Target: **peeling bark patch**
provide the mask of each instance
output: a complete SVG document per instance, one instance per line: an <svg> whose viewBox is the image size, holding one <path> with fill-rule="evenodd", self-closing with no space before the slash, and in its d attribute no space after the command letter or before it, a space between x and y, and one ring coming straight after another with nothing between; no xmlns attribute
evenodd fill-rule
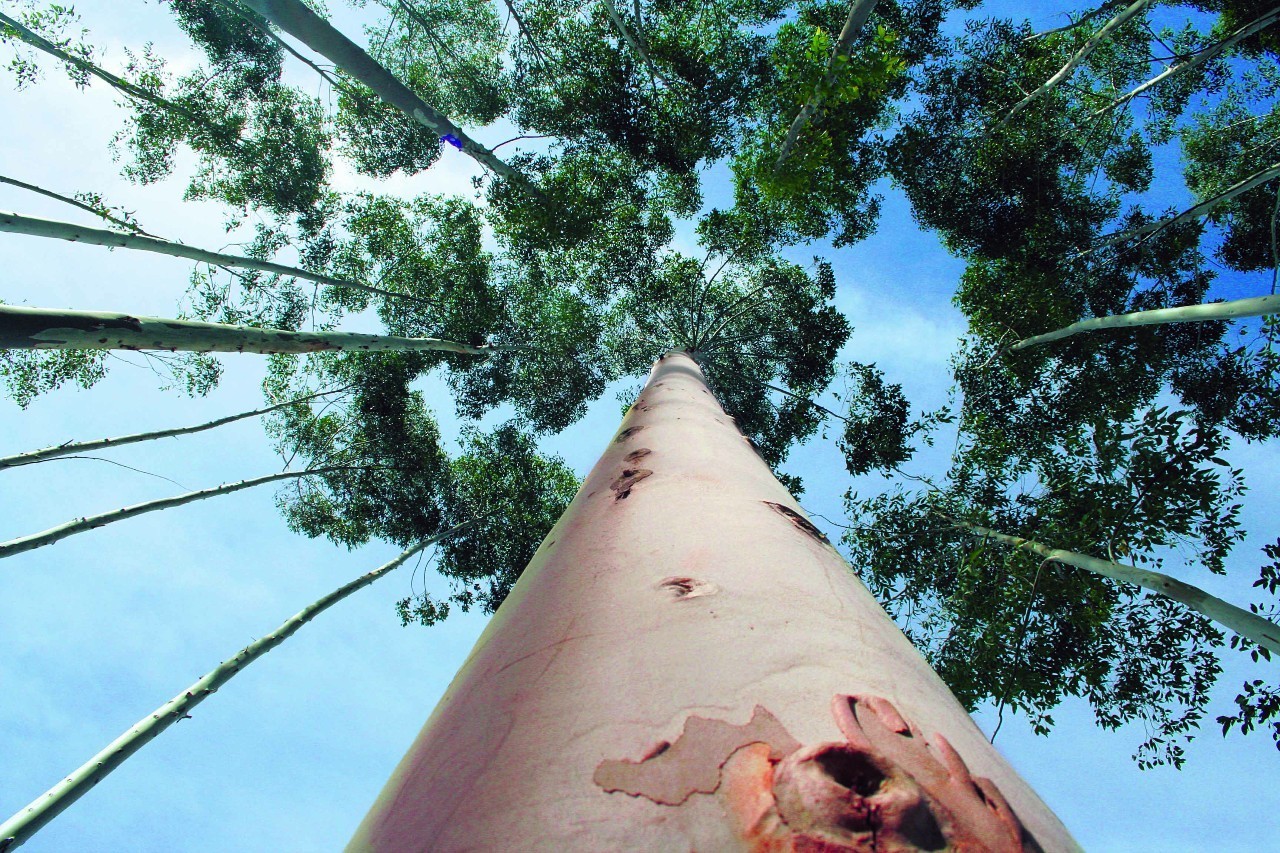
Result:
<svg viewBox="0 0 1280 853"><path fill-rule="evenodd" d="M623 430L620 432L616 442L620 443L626 440L638 432L644 429L645 425L636 425Z"/></svg>
<svg viewBox="0 0 1280 853"><path fill-rule="evenodd" d="M1027 853L1042 849L1028 833L990 780L972 777L963 760L940 733L929 740L885 698L868 695L836 695L831 709L846 740L806 747L783 758L768 778L757 768L758 785L771 780L774 807L761 812L745 834L761 849L777 849L767 843L785 841L785 849L860 850L981 850L990 853Z"/></svg>
<svg viewBox="0 0 1280 853"><path fill-rule="evenodd" d="M634 463L639 461L653 452L648 448L640 448L624 456L624 460L630 463Z"/></svg>
<svg viewBox="0 0 1280 853"><path fill-rule="evenodd" d="M750 744L760 743L769 745L769 759L777 761L800 748L799 744L767 709L756 705L750 720L744 725L734 725L725 721L692 716L687 719L681 734L674 743L660 742L649 749L639 761L607 759L598 764L592 780L607 793L620 792L645 798L659 804L678 806L695 793L713 793L720 787L721 768L736 751Z"/></svg>
<svg viewBox="0 0 1280 853"><path fill-rule="evenodd" d="M674 600L678 601L710 595L719 592L719 587L711 583L688 577L668 577L659 582L658 588L669 592Z"/></svg>
<svg viewBox="0 0 1280 853"><path fill-rule="evenodd" d="M649 469L638 468L634 469L624 469L619 477L610 484L610 488L615 492L615 501L625 500L629 496L634 485L640 481L652 475L653 471Z"/></svg>
<svg viewBox="0 0 1280 853"><path fill-rule="evenodd" d="M830 544L826 536L814 525L798 513L783 505L769 501L762 502L786 518L797 528L824 544Z"/></svg>

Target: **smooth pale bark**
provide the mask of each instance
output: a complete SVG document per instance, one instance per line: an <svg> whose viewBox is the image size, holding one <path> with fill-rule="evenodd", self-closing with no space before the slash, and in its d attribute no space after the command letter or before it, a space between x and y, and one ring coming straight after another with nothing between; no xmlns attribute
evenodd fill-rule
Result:
<svg viewBox="0 0 1280 853"><path fill-rule="evenodd" d="M454 534L472 522L467 522L410 548L388 563L355 579L304 608L273 631L245 647L138 722L56 785L0 825L0 853L14 849L25 842L120 765L171 725L189 716L191 710L223 686L248 665L286 640L317 615L400 566L422 550Z"/></svg>
<svg viewBox="0 0 1280 853"><path fill-rule="evenodd" d="M110 247L147 251L221 266L256 270L286 276L304 279L331 286L352 289L388 297L420 301L411 296L345 279L337 278L295 267L252 258L207 250L151 236L79 225L74 223L24 215L8 211L0 211L0 231Z"/></svg>
<svg viewBox="0 0 1280 853"><path fill-rule="evenodd" d="M1051 332L1019 340L1008 348L1015 351L1048 343L1081 333L1105 329L1187 322L1218 321L1280 313L1280 294L1224 302L1142 311L1091 319L1078 322Z"/></svg>
<svg viewBox="0 0 1280 853"><path fill-rule="evenodd" d="M827 744L847 761L902 767L879 748L886 744L945 752L947 769L929 771L973 795L978 783L995 803L997 787L1045 851L1077 849L1063 825L1011 769L747 442L710 393L694 360L680 352L660 359L615 437L490 624L353 838L348 850L786 850L785 827L755 820L776 804L769 788L775 751L791 780L822 770L807 749ZM816 798L792 797L787 808L822 823L816 811L854 792L818 778ZM870 849L890 794L910 787L900 775L861 812L872 828L858 837ZM884 732L906 730L901 718L918 724L916 739ZM876 709L889 728L874 729L868 709ZM989 850L1013 850L995 838L982 838Z"/></svg>
<svg viewBox="0 0 1280 853"><path fill-rule="evenodd" d="M0 542L0 558L8 557L51 544L71 536L151 512L167 509L281 480L318 475L334 469L317 469L313 470L283 472L248 479L190 492L172 497L144 502L109 512L78 518L37 533Z"/></svg>
<svg viewBox="0 0 1280 853"><path fill-rule="evenodd" d="M1242 193L1252 189L1280 176L1280 163L1276 163L1242 180L1216 195L1172 217L1150 223L1141 227L1106 236L1100 244L1087 252L1079 253L1083 255L1137 237L1155 233L1173 225L1208 215L1214 207Z"/></svg>
<svg viewBox="0 0 1280 853"><path fill-rule="evenodd" d="M540 194L521 173L497 157L488 149L471 138L447 117L435 110L357 45L299 0L239 0L245 5L326 58L348 75L365 85L381 98L440 137L451 136L461 142L462 150L478 162L499 174L515 181L535 195Z"/></svg>
<svg viewBox="0 0 1280 853"><path fill-rule="evenodd" d="M1182 61L1170 66L1159 74L1136 87L1106 106L1095 111L1093 116L1099 116L1126 103L1164 81L1170 78L1200 65L1228 50L1240 41L1280 21L1280 5L1253 21L1239 28L1228 37L1204 48Z"/></svg>
<svg viewBox="0 0 1280 853"><path fill-rule="evenodd" d="M1112 32L1152 4L1153 0L1137 0L1108 20L1067 62L1059 71L1017 103L997 126L1003 128L1017 115L1037 99L1068 78L1075 69L1086 60L1092 53Z"/></svg>
<svg viewBox="0 0 1280 853"><path fill-rule="evenodd" d="M957 520L957 524L981 536L1037 554L1045 559L1065 564L1154 592L1181 603L1221 625L1275 653L1280 654L1280 626L1258 615L1211 595L1200 589L1164 574L1048 546L1034 541L996 532L986 528Z"/></svg>
<svg viewBox="0 0 1280 853"><path fill-rule="evenodd" d="M415 338L343 332L303 332L112 313L35 308L0 305L0 349L84 349L97 350L227 352L266 354L290 353L301 354L324 351L438 351L477 355L522 348L515 346L472 346L435 338Z"/></svg>
<svg viewBox="0 0 1280 853"><path fill-rule="evenodd" d="M838 63L840 57L848 56L857 33L867 21L875 8L877 0L854 0L828 62L822 79L791 124L774 165L775 171L781 168L792 152L802 131L825 100L825 94L834 84L839 74Z"/></svg>
<svg viewBox="0 0 1280 853"><path fill-rule="evenodd" d="M286 407L348 389L335 389L297 398L267 407L235 414L199 424L80 442L68 442L35 450L0 457L0 470L46 461L51 459L146 441L191 434L211 429L240 420L258 416Z"/></svg>

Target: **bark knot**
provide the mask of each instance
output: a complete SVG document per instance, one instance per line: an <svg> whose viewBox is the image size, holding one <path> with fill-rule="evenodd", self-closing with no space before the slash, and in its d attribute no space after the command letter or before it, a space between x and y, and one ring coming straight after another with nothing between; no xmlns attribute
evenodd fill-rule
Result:
<svg viewBox="0 0 1280 853"><path fill-rule="evenodd" d="M627 468L622 471L619 477L610 484L610 488L615 492L615 502L626 499L630 494L633 487L640 481L652 475L653 471L649 469L639 468Z"/></svg>
<svg viewBox="0 0 1280 853"><path fill-rule="evenodd" d="M667 577L658 583L658 588L670 593L673 600L678 601L715 594L719 592L719 587L712 583L693 578L680 576Z"/></svg>
<svg viewBox="0 0 1280 853"><path fill-rule="evenodd" d="M621 443L646 427L643 425L636 425L626 428L620 432L616 441L617 443Z"/></svg>

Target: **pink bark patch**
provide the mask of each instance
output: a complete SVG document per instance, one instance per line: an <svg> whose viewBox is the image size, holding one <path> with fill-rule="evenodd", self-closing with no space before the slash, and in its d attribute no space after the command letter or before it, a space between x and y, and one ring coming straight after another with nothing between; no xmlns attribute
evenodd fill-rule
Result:
<svg viewBox="0 0 1280 853"><path fill-rule="evenodd" d="M674 806L679 805L695 793L714 793L720 786L721 768L737 750L750 744L768 744L770 760L778 761L801 746L767 709L757 705L750 720L744 725L735 725L724 721L691 716L686 721L682 733L672 745L662 741L650 748L640 760L606 760L599 763L592 780L608 793L618 792L644 797L656 803Z"/></svg>

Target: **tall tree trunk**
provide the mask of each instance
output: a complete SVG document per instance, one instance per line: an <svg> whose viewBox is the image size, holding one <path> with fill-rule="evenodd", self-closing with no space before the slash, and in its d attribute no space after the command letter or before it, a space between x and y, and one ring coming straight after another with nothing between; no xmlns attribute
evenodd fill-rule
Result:
<svg viewBox="0 0 1280 853"><path fill-rule="evenodd" d="M1050 332L1020 340L1010 345L1008 350L1015 351L1045 344L1081 333L1106 329L1189 322L1221 321L1280 313L1280 295L1271 295L1230 301L1142 311L1083 320Z"/></svg>
<svg viewBox="0 0 1280 853"><path fill-rule="evenodd" d="M218 266L249 269L298 278L336 287L353 289L386 297L423 302L410 295L265 260L207 250L152 236L79 225L74 223L24 215L7 211L0 211L0 231L83 243L114 248L118 247L152 252L206 263Z"/></svg>
<svg viewBox="0 0 1280 853"><path fill-rule="evenodd" d="M0 305L0 349L81 349L96 350L230 352L265 354L291 353L300 354L325 351L444 351L462 354L485 355L498 351L524 348L516 345L475 346L434 338L381 335L334 331L307 332L130 315L117 313L34 308Z"/></svg>
<svg viewBox="0 0 1280 853"><path fill-rule="evenodd" d="M620 430L489 626L352 840L349 850L553 849L557 850L794 849L906 849L1077 849L1066 829L999 755L720 408L690 356L672 352L659 361Z"/></svg>
<svg viewBox="0 0 1280 853"><path fill-rule="evenodd" d="M429 129L442 139L447 136L457 140L462 150L482 165L513 181L536 197L542 196L523 174L500 159L489 149L474 140L447 117L434 109L357 45L299 0L241 0L245 5L326 58L348 75L366 86L386 102L398 109L415 122Z"/></svg>
<svg viewBox="0 0 1280 853"><path fill-rule="evenodd" d="M397 568L423 549L456 533L474 522L468 521L413 546L388 563L349 582L304 608L271 632L245 647L139 721L86 762L27 806L0 824L0 853L16 849L140 749L173 724L190 716L189 712L224 685L251 663L285 641L313 618L358 590L369 585Z"/></svg>

